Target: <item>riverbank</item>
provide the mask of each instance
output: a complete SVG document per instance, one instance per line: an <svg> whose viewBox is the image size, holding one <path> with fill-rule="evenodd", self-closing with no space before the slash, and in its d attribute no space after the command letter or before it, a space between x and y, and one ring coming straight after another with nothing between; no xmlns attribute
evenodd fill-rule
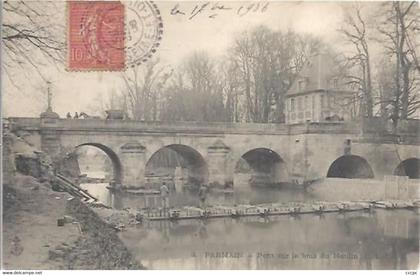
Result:
<svg viewBox="0 0 420 275"><path fill-rule="evenodd" d="M93 211L88 206L64 192L56 192L51 189L48 183L41 183L35 178L17 173L3 183L3 259L2 268L7 269L123 269L143 269L140 263L135 260L118 237L116 230L106 223ZM58 226L59 220L64 221L63 226Z"/></svg>
<svg viewBox="0 0 420 275"><path fill-rule="evenodd" d="M3 138L3 209L2 213L3 217L2 232L3 236L2 249L3 256L1 266L5 269L39 269L43 270L54 269L143 269L142 265L134 259L119 238L115 229L104 221L88 206L66 192L59 192L52 190L50 183L52 172L52 164L48 157L26 140L11 133L4 133Z"/></svg>

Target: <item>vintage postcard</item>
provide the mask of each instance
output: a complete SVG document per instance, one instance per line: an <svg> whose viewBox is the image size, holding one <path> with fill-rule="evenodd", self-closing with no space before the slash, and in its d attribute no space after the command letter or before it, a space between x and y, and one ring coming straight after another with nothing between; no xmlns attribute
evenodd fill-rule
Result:
<svg viewBox="0 0 420 275"><path fill-rule="evenodd" d="M268 270L393 270L414 275L419 266L420 177L420 9L417 1L395 2L238 1L43 0L2 0L1 102L2 118L2 199L1 264L4 274L18 274L22 270L72 270Z"/></svg>

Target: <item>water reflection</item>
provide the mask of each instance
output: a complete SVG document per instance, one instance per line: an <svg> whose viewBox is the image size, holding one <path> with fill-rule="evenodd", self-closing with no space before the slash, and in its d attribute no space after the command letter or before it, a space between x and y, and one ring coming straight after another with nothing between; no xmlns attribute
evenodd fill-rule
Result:
<svg viewBox="0 0 420 275"><path fill-rule="evenodd" d="M247 204L257 204L277 202L302 201L314 200L316 199L312 194L302 190L290 189L275 189L259 187L241 187L235 189L234 193L210 192L207 196L206 201L207 205L224 205ZM107 183L101 183L99 184L81 184L82 188L87 190L104 204L117 209L122 209L128 207L135 209L146 208L155 208L161 206L160 195L142 195L119 192L112 192L106 188ZM170 206L174 207L178 207L187 205L192 206L199 206L199 201L197 191L187 191L172 193L170 196Z"/></svg>
<svg viewBox="0 0 420 275"><path fill-rule="evenodd" d="M345 218L338 218L338 214L327 214L321 219L317 216L309 215L301 216L299 220L283 216L264 218L225 219L201 221L153 222L129 229L121 234L123 240L143 264L152 269L415 269L418 264L418 229L418 215L413 212L405 210L389 212L378 210L370 214L364 213L348 213ZM387 235L386 231L396 217L406 220L407 227Z"/></svg>
<svg viewBox="0 0 420 275"><path fill-rule="evenodd" d="M187 220L172 222L164 221L146 222L136 227L129 227L121 233L121 238L142 264L151 269L415 269L419 265L419 214L409 210L397 210L391 211L375 210L371 212L334 213L321 215L282 216L272 216L267 218L247 217L236 219ZM264 203L283 201L301 201L314 199L310 194L295 190L260 189L256 190L235 190L235 194L211 194L208 199L210 204ZM137 208L159 205L159 196L146 196L112 193L105 188L106 184L82 185L105 203L116 208L132 207ZM197 194L185 192L174 194L171 198L172 206L191 205L198 205Z"/></svg>

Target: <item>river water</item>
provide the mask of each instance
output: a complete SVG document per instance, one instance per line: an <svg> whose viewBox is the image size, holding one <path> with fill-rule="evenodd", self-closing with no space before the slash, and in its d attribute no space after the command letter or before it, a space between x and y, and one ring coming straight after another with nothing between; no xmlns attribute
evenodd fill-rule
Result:
<svg viewBox="0 0 420 275"><path fill-rule="evenodd" d="M235 219L229 218L222 219L149 222L128 228L120 234L122 240L142 264L151 269L417 269L419 262L419 213L411 210L382 210L378 209L371 212L333 213L321 215L281 216L273 216L268 218L252 217ZM312 194L299 190L282 190L265 188L235 190L235 194L213 194L209 196L208 204L218 204L231 205L241 203L249 204L288 201L308 201L316 199ZM104 203L119 209L127 207L136 208L159 206L159 196L122 195L112 194L105 188L106 184L91 184L81 186L87 189ZM171 205L177 206L198 204L197 196L192 193L180 193L171 196Z"/></svg>

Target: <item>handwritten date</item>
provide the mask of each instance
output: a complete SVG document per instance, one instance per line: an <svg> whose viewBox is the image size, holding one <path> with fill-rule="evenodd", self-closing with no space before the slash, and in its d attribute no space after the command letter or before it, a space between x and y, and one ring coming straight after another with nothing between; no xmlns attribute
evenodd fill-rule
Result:
<svg viewBox="0 0 420 275"><path fill-rule="evenodd" d="M234 12L237 16L242 17L254 13L263 13L267 11L269 6L269 2L251 2L246 4L242 4L237 7L231 6L231 3L223 4L216 2L203 2L205 3L196 4L191 10L183 9L178 2L171 10L170 14L174 16L187 16L189 20L191 20L199 16L204 16L213 19L223 12Z"/></svg>

